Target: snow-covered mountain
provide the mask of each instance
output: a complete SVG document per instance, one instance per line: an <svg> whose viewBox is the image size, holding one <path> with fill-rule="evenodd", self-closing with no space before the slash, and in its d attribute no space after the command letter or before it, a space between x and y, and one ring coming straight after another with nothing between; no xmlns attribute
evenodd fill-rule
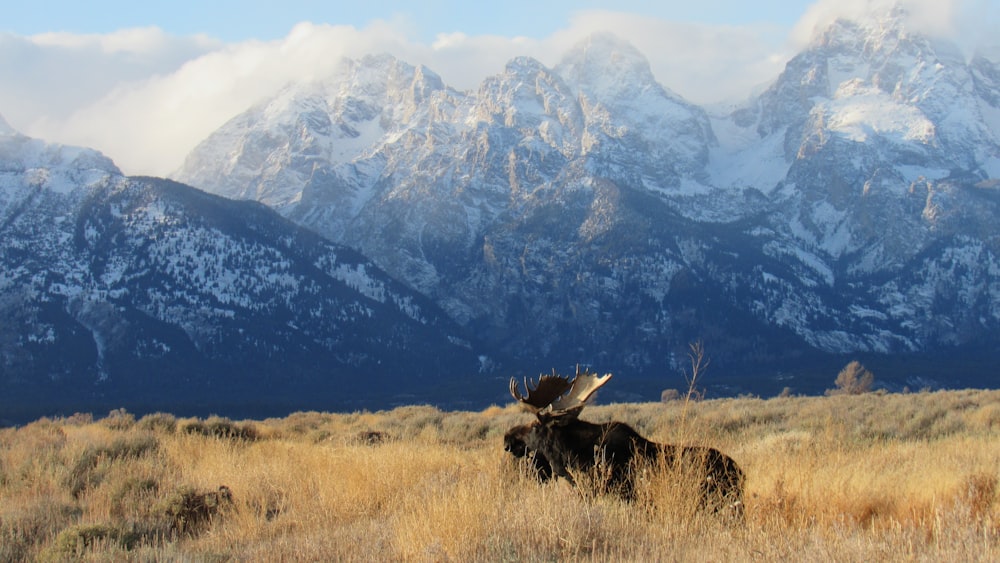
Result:
<svg viewBox="0 0 1000 563"><path fill-rule="evenodd" d="M796 330L817 346L841 350L924 350L945 343L963 343L996 332L998 290L995 231L1000 221L1000 197L995 178L1000 177L1000 123L996 101L996 63L979 56L967 64L953 44L909 33L902 22L905 15L896 9L880 20L863 23L839 21L787 65L786 70L752 107L734 116L745 126L755 127L761 142L781 139L782 155L789 172L770 192L774 208L758 238L773 255L781 255L818 285L835 289L839 299L849 286L861 290L848 302L833 309L828 330L799 321ZM797 317L812 307L800 301L788 316ZM772 320L783 322L774 310ZM858 323L872 326L859 331Z"/></svg>
<svg viewBox="0 0 1000 563"><path fill-rule="evenodd" d="M955 346L992 355L1000 342L1000 246L1000 65L985 55L966 61L953 44L911 32L898 8L871 22L838 21L791 61L772 86L733 114L711 116L656 82L643 55L621 39L599 34L576 46L552 69L530 58L517 58L470 93L449 89L432 73L384 56L344 63L344 71L326 81L294 86L230 122L197 147L176 177L209 191L270 202L288 217L337 242L349 245L433 300L483 341L540 365L586 361L632 373L661 374L676 369L688 341L703 338L721 365L776 372L785 360L877 354L899 384L911 374L907 362L920 354L954 353ZM280 176L281 198L257 194L258 186ZM345 117L345 106L366 108Z"/></svg>
<svg viewBox="0 0 1000 563"><path fill-rule="evenodd" d="M400 284L359 254L295 225L259 203L231 201L166 179L124 177L110 160L94 150L52 145L7 130L0 137L0 387L0 418L8 419L56 410L122 406L177 410L242 408L246 414L255 405L309 404L314 408L384 405L418 396L427 400L446 374L477 374L481 364L462 330L425 298Z"/></svg>

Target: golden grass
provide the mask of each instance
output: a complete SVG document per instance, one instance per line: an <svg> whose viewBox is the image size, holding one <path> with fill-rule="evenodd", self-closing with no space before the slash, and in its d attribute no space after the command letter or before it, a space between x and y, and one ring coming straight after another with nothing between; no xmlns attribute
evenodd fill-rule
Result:
<svg viewBox="0 0 1000 563"><path fill-rule="evenodd" d="M693 560L900 561L1000 560L1000 391L956 391L935 393L720 400L691 403L620 404L589 407L582 417L592 421L623 420L656 441L716 446L736 459L747 473L745 523L699 511L685 476L665 468L645 472L635 504L592 493L560 481L540 485L501 450L504 431L531 418L514 407L492 407L481 412L444 412L424 406L345 414L307 412L263 421L177 419L162 413L138 419L119 410L98 421L85 416L40 421L0 432L0 561L43 560L321 560L356 561ZM220 505L203 525L181 532L172 522L178 508L164 509L181 494L210 494L224 484L232 490L233 505Z"/></svg>

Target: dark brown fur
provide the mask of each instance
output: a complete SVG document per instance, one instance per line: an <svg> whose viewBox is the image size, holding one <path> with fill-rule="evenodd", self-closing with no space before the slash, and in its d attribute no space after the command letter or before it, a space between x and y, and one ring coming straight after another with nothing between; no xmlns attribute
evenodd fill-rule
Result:
<svg viewBox="0 0 1000 563"><path fill-rule="evenodd" d="M516 426L506 433L504 439L505 449L517 458L530 457L536 474L543 481L554 477L562 477L573 483L572 472L592 471L599 466L605 470L605 490L616 492L631 501L635 495L634 469L638 462L662 463L671 468L678 461L700 467L704 477L701 482L700 503L717 511L730 505L741 516L744 474L733 459L714 448L706 447L666 445L648 441L628 425L620 422L597 424L579 420L574 416L556 416L540 413L537 420L531 424Z"/></svg>

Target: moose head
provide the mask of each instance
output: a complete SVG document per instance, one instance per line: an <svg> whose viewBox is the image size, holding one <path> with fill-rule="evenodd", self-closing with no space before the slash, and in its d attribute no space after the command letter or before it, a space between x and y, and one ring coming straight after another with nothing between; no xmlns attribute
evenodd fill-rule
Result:
<svg viewBox="0 0 1000 563"><path fill-rule="evenodd" d="M527 410L535 414L537 419L529 424L516 426L506 433L504 439L505 450L518 458L531 457L538 476L543 481L555 476L574 482L570 470L583 466L593 465L594 449L598 442L601 426L579 421L578 416L595 392L611 378L611 374L600 376L587 370L581 373L578 366L576 374L572 379L554 373L540 376L537 383L523 382L527 395L521 394L517 380L512 378L510 382L510 394Z"/></svg>

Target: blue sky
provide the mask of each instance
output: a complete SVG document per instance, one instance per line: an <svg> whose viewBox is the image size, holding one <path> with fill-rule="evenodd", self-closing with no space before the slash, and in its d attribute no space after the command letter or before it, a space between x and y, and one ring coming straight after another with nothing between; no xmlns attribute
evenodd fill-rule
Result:
<svg viewBox="0 0 1000 563"><path fill-rule="evenodd" d="M171 2L106 0L34 0L30 2L10 2L4 9L0 30L25 35L52 32L99 34L126 28L156 26L171 34L188 35L203 33L227 42L255 39L268 40L283 37L295 24L306 21L363 27L377 19L400 18L412 23L414 38L430 40L439 33L461 32L471 35L525 36L540 39L569 24L571 15L576 12L597 9L631 13L672 21L715 25L766 24L789 30L813 2L806 0L759 0L752 2L737 0L619 0L615 1L525 0L507 0L483 2L433 0L409 1L360 0L335 2L316 0L176 0Z"/></svg>
<svg viewBox="0 0 1000 563"><path fill-rule="evenodd" d="M1000 0L612 0L383 1L259 0L128 0L7 0L0 8L0 115L19 132L49 141L97 148L112 158L128 174L167 175L178 168L189 151L224 122L288 84L324 77L344 57L356 58L371 53L388 53L410 64L427 66L453 88L473 90L488 76L502 72L507 60L528 55L551 67L574 45L595 32L609 32L624 38L644 54L657 81L680 96L715 111L731 110L777 78L785 64L836 17L863 18L896 3L904 3L921 29L971 45L982 38L998 40Z"/></svg>

